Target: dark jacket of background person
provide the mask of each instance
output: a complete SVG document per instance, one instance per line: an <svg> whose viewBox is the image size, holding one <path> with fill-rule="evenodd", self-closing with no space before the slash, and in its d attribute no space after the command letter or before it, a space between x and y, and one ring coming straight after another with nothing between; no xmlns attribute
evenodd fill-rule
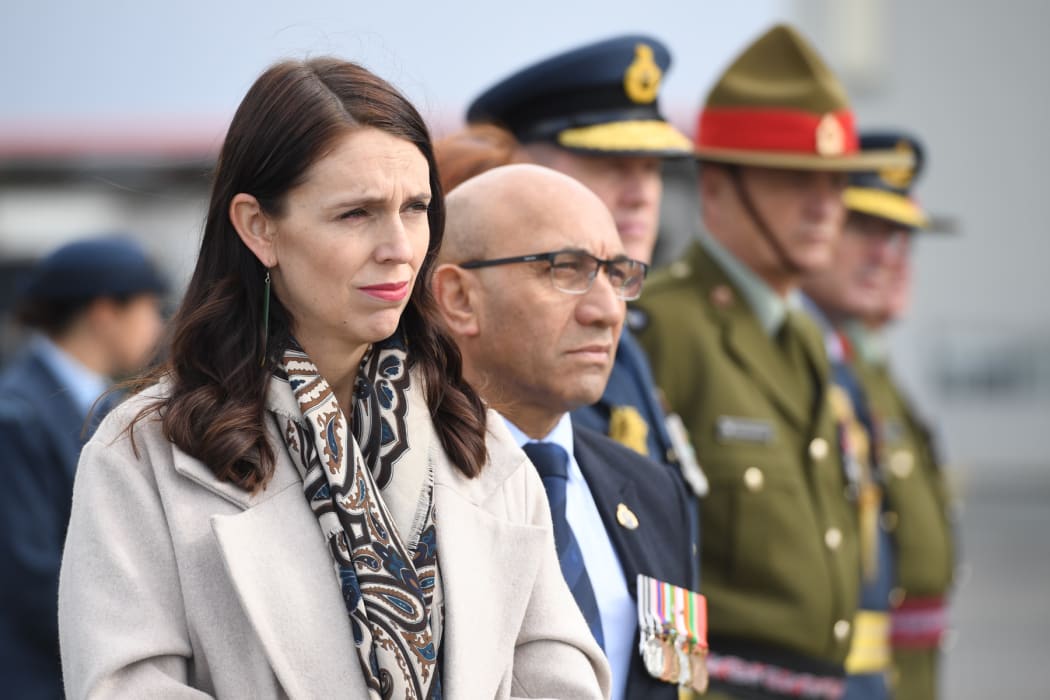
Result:
<svg viewBox="0 0 1050 700"><path fill-rule="evenodd" d="M0 627L0 670L5 696L23 698L63 698L60 670L56 606L59 570L77 460L86 438L85 417L36 351L28 351L7 368L0 379L0 462L5 486L0 491L0 571L0 594L5 612Z"/></svg>
<svg viewBox="0 0 1050 700"><path fill-rule="evenodd" d="M15 301L15 313L22 326L39 333L0 375L0 468L4 485L0 493L0 687L5 698L63 698L57 619L58 577L71 506L74 477L81 450L119 394L103 394L111 378L137 370L148 360L160 329L159 298L167 286L137 244L123 238L106 237L76 240L55 250L38 262L21 282Z"/></svg>

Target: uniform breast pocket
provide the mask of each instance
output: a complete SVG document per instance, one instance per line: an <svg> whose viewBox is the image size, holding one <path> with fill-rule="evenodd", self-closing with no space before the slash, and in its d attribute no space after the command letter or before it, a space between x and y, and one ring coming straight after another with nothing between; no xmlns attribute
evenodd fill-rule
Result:
<svg viewBox="0 0 1050 700"><path fill-rule="evenodd" d="M722 461L716 466L709 460L706 465L711 481L711 493L704 503L704 547L715 549L704 553L721 561L729 580L741 588L754 588L769 592L798 577L798 571L807 566L821 566L820 551L811 545L816 527L798 466L787 463L778 455L768 454Z"/></svg>

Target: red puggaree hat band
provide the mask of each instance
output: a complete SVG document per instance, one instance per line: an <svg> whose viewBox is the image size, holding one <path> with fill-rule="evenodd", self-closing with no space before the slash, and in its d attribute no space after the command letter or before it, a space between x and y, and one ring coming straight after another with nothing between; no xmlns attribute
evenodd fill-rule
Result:
<svg viewBox="0 0 1050 700"><path fill-rule="evenodd" d="M798 110L735 108L710 108L702 111L698 123L696 147L756 151L778 151L796 153L850 155L858 152L859 146L853 113L847 109L821 115ZM841 134L841 143L821 143L822 124L825 128L828 141ZM826 128L829 118L837 123L837 128Z"/></svg>

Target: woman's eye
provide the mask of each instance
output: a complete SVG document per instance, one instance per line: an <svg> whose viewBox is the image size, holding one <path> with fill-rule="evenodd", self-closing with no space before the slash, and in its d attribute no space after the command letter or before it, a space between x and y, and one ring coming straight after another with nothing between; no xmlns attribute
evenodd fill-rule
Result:
<svg viewBox="0 0 1050 700"><path fill-rule="evenodd" d="M408 208L410 211L419 212L427 212L429 209L429 202L423 201L417 201L411 203Z"/></svg>

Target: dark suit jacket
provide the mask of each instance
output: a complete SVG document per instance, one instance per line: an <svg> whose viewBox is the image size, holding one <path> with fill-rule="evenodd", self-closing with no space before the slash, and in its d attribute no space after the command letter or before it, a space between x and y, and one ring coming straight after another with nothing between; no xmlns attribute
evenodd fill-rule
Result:
<svg viewBox="0 0 1050 700"><path fill-rule="evenodd" d="M86 436L82 436L85 420L71 398L36 352L29 351L16 359L0 377L0 570L0 682L5 696L24 698L63 698L57 627L57 595L59 568L70 511L75 468Z"/></svg>
<svg viewBox="0 0 1050 700"><path fill-rule="evenodd" d="M685 486L675 470L647 459L596 432L573 422L575 458L586 480L622 567L630 595L637 601L636 580L639 572L679 586L696 590L698 555L696 544L696 518ZM677 699L677 686L660 681L648 675L637 650L633 655L625 697L632 699ZM617 521L617 509L622 502L637 516L639 526L632 531Z"/></svg>
<svg viewBox="0 0 1050 700"><path fill-rule="evenodd" d="M626 327L620 336L613 368L603 394L597 403L579 408L572 412L573 422L608 436L611 410L618 406L630 406L635 408L648 427L647 440L648 456L656 461L678 467L672 457L674 453L666 425L666 417L657 397L654 380L644 352Z"/></svg>

